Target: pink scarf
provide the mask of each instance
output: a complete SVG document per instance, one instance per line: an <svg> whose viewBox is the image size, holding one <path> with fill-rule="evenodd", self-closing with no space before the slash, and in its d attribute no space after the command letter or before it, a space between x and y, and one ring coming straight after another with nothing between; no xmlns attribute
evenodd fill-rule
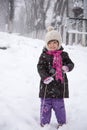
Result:
<svg viewBox="0 0 87 130"><path fill-rule="evenodd" d="M56 80L60 79L63 83L63 79L62 68L62 59L61 55L62 51L60 50L61 51L57 50L55 51L47 51L47 54L55 56L53 58L53 68L57 69L56 70L56 75L55 76Z"/></svg>

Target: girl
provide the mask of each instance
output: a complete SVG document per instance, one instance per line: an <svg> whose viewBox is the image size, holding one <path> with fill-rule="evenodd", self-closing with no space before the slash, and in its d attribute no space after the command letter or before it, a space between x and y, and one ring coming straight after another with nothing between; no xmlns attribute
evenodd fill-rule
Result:
<svg viewBox="0 0 87 130"><path fill-rule="evenodd" d="M74 64L69 57L67 52L63 51L63 47L61 45L62 43L61 36L53 27L49 27L45 39L46 45L44 49L43 50L38 62L37 66L38 72L41 78L40 85L39 97L41 98L40 118L40 124L43 128L46 124L49 124L51 119L51 115L52 109L54 110L55 114L58 124L58 128L64 124L66 124L66 114L64 102L64 98L68 98L69 96L68 84L68 80L67 77L66 72L68 72L72 70L74 66Z"/></svg>

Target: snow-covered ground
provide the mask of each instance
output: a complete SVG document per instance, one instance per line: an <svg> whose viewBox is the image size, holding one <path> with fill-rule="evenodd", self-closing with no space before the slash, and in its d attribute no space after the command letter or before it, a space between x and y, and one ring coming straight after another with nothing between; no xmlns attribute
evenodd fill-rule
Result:
<svg viewBox="0 0 87 130"><path fill-rule="evenodd" d="M38 96L39 90L39 82L40 78L37 72L37 64L39 56L45 43L43 41L36 39L26 38L24 37L11 34L3 33L1 31L0 36L0 47L6 46L9 48L5 50L0 49L0 130L52 130L56 130L57 120L56 122L55 116L53 111L51 122L49 128L42 128L39 126L40 104L40 100ZM67 46L63 45L63 46L68 53L75 64L75 67L73 71L68 73L69 83L70 98L69 99L65 99L66 110L67 114L67 123L65 128L62 128L62 130L87 130L87 47L75 46Z"/></svg>

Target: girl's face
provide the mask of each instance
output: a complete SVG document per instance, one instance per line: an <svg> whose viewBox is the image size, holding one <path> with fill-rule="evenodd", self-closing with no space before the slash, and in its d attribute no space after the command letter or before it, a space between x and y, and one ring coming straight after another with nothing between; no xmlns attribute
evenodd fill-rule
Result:
<svg viewBox="0 0 87 130"><path fill-rule="evenodd" d="M59 42L55 40L51 41L49 41L47 45L49 50L57 50L59 46Z"/></svg>

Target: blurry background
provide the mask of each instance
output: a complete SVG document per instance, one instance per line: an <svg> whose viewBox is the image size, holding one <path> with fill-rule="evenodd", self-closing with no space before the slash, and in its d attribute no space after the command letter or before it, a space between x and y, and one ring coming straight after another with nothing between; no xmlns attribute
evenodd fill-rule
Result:
<svg viewBox="0 0 87 130"><path fill-rule="evenodd" d="M63 43L72 45L73 44L80 44L84 46L87 46L87 0L0 0L0 31L12 33L16 33L22 35L34 38L43 39L44 39L44 36L46 29L49 25L53 25L61 34L62 35Z"/></svg>

